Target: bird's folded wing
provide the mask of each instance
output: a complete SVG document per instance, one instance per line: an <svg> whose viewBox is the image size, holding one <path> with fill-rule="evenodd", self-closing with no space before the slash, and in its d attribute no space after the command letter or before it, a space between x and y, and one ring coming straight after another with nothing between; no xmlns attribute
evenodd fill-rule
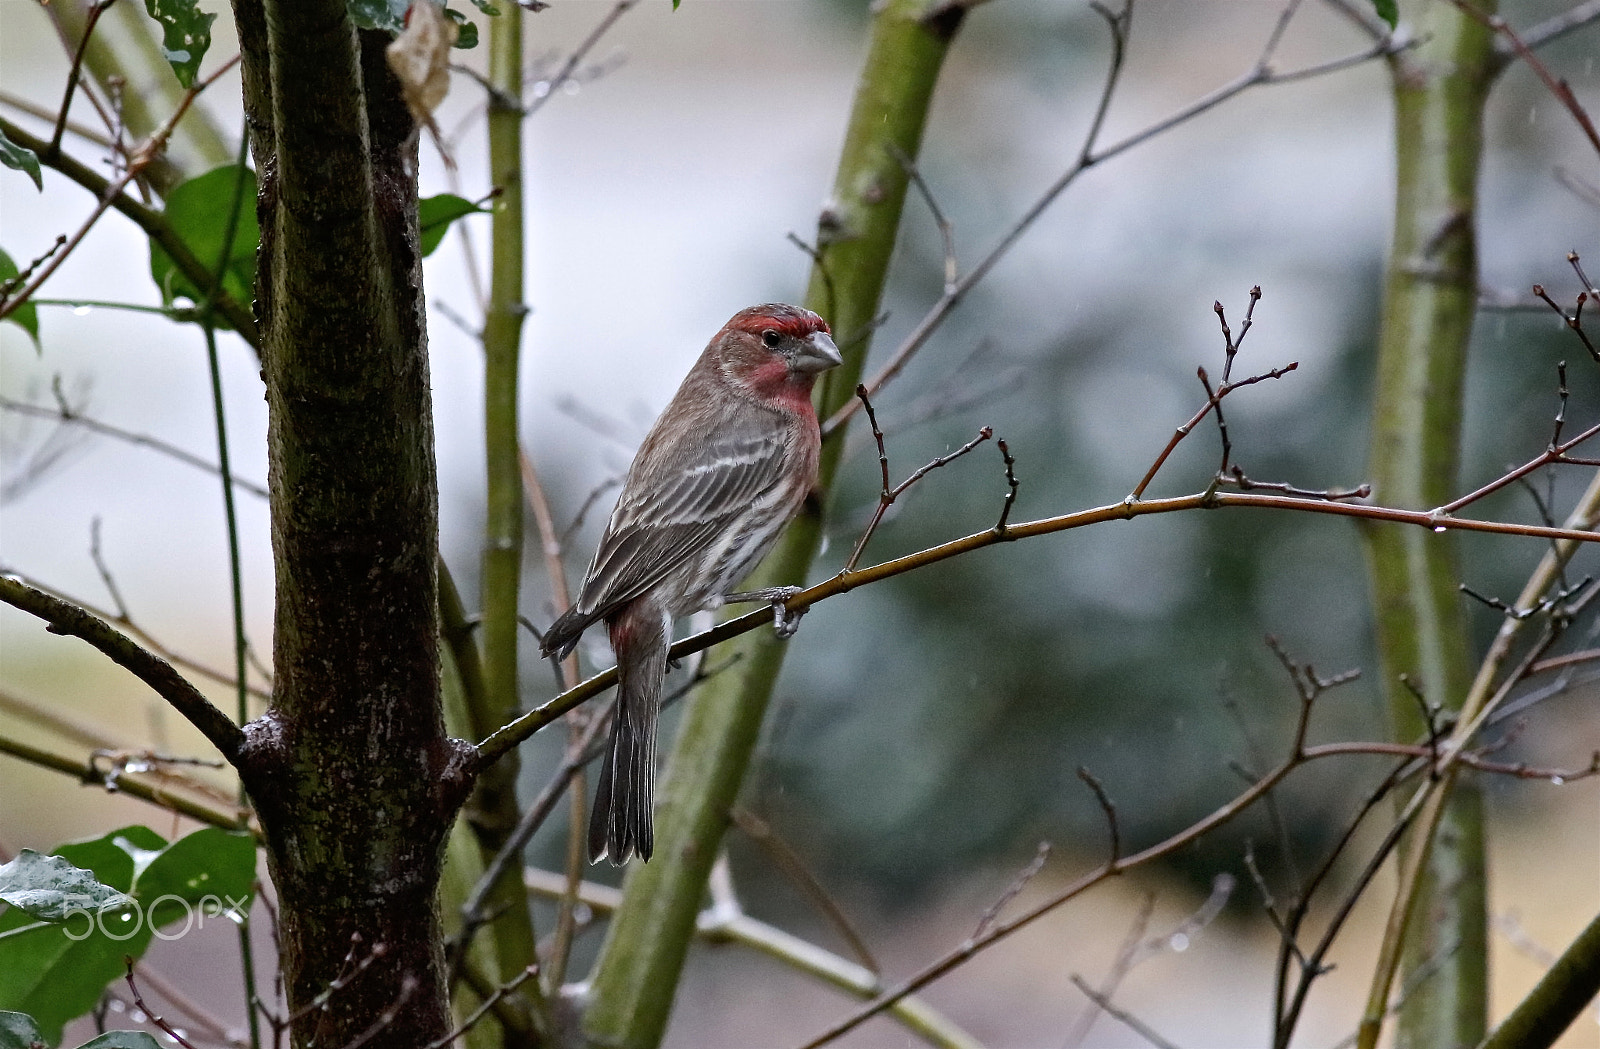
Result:
<svg viewBox="0 0 1600 1049"><path fill-rule="evenodd" d="M599 615L648 591L698 554L717 544L727 528L783 479L784 446L775 435L719 435L689 447L691 458L675 461L636 462L599 546L580 597L580 606Z"/></svg>

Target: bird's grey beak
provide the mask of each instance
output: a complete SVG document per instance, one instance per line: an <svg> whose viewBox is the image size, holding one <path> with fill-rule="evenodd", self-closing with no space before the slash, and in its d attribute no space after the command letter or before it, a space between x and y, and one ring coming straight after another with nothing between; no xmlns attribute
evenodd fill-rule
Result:
<svg viewBox="0 0 1600 1049"><path fill-rule="evenodd" d="M823 332L814 332L801 343L791 362L791 369L804 373L817 373L842 364L842 358L836 346L828 334Z"/></svg>

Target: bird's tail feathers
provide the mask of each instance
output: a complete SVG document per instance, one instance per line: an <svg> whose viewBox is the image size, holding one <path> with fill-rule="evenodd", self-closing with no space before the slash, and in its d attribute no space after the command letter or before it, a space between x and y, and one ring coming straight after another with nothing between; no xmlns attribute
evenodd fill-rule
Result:
<svg viewBox="0 0 1600 1049"><path fill-rule="evenodd" d="M541 640L541 652L544 657L553 658L558 662L566 659L577 645L583 632L597 617L592 614L582 612L575 603L549 627Z"/></svg>
<svg viewBox="0 0 1600 1049"><path fill-rule="evenodd" d="M618 659L619 681L609 749L603 766L589 828L589 849L592 862L604 857L621 866L633 853L648 861L653 851L653 797L657 727L662 683L667 667L668 621L664 614L648 602L635 602L610 621L612 641Z"/></svg>

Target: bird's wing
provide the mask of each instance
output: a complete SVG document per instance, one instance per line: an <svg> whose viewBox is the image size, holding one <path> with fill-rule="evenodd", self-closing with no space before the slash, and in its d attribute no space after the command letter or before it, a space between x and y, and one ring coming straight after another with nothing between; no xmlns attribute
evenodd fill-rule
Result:
<svg viewBox="0 0 1600 1049"><path fill-rule="evenodd" d="M785 453L782 434L730 427L692 442L681 442L663 454L651 455L647 449L634 464L589 570L579 602L585 610L600 615L654 587L697 554L712 546L733 522L782 479Z"/></svg>

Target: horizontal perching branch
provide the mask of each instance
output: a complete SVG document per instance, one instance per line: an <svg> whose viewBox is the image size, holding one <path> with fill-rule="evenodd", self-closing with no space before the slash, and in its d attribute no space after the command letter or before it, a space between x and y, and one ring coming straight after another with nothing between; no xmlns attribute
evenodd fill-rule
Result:
<svg viewBox="0 0 1600 1049"><path fill-rule="evenodd" d="M77 606L49 595L9 575L0 574L0 600L45 621L49 632L83 639L148 685L202 733L230 764L235 764L244 741L244 733L226 714L213 704L169 663L142 647L101 619Z"/></svg>
<svg viewBox="0 0 1600 1049"><path fill-rule="evenodd" d="M785 603L791 613L854 589L989 546L1115 520L1183 511L1229 507L1298 510L1422 527L1435 532L1459 530L1582 542L1600 542L1600 533L1568 528L1458 518L1433 510L1411 510L1302 497L1245 492L1207 491L1188 495L1155 499L1130 499L1067 514L988 529L866 568L839 574L800 592ZM582 682L493 733L479 744L475 764L479 768L491 763L512 748L581 703L605 691L617 681L614 667ZM765 606L677 642L670 650L671 659L679 659L771 622L772 608Z"/></svg>

